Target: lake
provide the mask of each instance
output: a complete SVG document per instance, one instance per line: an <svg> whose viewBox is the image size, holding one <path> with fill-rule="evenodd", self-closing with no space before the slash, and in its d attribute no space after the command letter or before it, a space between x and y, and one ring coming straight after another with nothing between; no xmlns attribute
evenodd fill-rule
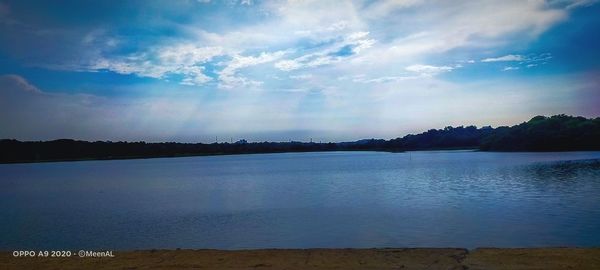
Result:
<svg viewBox="0 0 600 270"><path fill-rule="evenodd" d="M425 151L400 153L372 152L328 152L267 154L21 164L0 164L0 250L35 249L139 249L208 248L231 249L259 248L374 247L477 247L600 246L600 152L528 153L508 153L461 151Z"/></svg>

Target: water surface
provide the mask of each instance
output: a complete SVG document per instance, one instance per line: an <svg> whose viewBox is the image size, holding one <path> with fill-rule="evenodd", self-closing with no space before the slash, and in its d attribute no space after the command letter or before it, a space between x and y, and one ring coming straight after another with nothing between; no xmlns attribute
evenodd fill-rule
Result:
<svg viewBox="0 0 600 270"><path fill-rule="evenodd" d="M369 152L332 152L268 154L49 163L0 165L0 249L104 249L199 248L237 249L244 248L385 247L472 247L600 246L600 161L600 152L536 153L506 153L455 151L429 151L401 153Z"/></svg>

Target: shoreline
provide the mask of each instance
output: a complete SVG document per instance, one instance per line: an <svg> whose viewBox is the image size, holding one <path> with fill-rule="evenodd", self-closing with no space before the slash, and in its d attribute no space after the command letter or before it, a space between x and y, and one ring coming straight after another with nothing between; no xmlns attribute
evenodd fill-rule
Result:
<svg viewBox="0 0 600 270"><path fill-rule="evenodd" d="M600 269L600 248L572 248L550 247L548 248L478 248L471 250L460 248L383 248L361 249L268 249L246 250L219 250L211 249L189 250L182 249L168 250L113 251L114 257L95 258L91 257L80 258L75 254L69 258L49 258L13 257L11 251L0 251L0 268L5 269L182 269L342 269L465 269L473 270L482 269L495 269L499 270L510 269Z"/></svg>
<svg viewBox="0 0 600 270"><path fill-rule="evenodd" d="M408 151L399 151L377 150L336 150L328 151L322 150L320 151L292 151L270 152L260 152L238 153L212 153L190 154L159 156L126 156L120 157L98 158L85 158L63 159L32 160L2 162L0 162L0 165L5 164L18 164L41 163L64 162L94 161L124 160L141 159L175 158L194 157L223 156L246 155L276 154L297 153L317 153L321 152L325 153L338 152L378 152L397 153L410 152ZM431 151L454 150L468 150L479 151L475 149L436 149L434 150L414 150L417 151Z"/></svg>
<svg viewBox="0 0 600 270"><path fill-rule="evenodd" d="M63 159L31 160L0 162L0 165L17 164L47 163L70 162L95 161L127 160L140 160L147 159L170 158L200 157L219 156L253 155L270 154L305 153L321 153L344 152L371 152L394 153L420 152L433 151L467 151L493 153L557 153L580 152L600 152L599 150L580 150L558 151L489 151L473 148L462 148L458 149L433 149L411 150L400 151L384 150L352 150L312 151L295 151L273 152L261 152L239 153L221 153L199 154L187 154L164 156L128 156L120 157L98 158L85 158Z"/></svg>
<svg viewBox="0 0 600 270"><path fill-rule="evenodd" d="M94 158L84 158L62 159L31 160L0 162L0 165L5 164L20 164L41 163L64 162L95 161L121 160L144 159L171 158L196 157L219 156L251 155L272 154L303 153L321 153L344 152L372 152L395 153L400 153L424 151L481 151L481 149L471 148L451 148L447 149L435 149L407 150L399 151L380 149L381 150L371 149L362 150L358 149L348 150L339 150L341 149L326 151L328 150L304 151L290 151L268 152L229 153L211 153L189 154L172 155L162 156L130 156L116 157ZM503 152L501 151L482 151L483 152ZM578 151L560 151L563 152L580 152ZM593 152L596 150L589 150L589 152Z"/></svg>

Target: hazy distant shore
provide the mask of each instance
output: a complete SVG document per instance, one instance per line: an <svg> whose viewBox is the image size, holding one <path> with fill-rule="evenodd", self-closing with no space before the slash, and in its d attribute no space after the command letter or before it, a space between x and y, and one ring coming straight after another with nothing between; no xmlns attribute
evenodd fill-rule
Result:
<svg viewBox="0 0 600 270"><path fill-rule="evenodd" d="M459 248L387 248L383 249L275 249L253 250L162 250L128 251L114 251L114 257L94 258L81 258L76 255L69 258L30 258L14 257L11 252L1 252L0 268L5 269L157 269L322 269L466 269L472 270L481 269L544 269L548 270L561 269L598 269L600 265L600 248L518 248L514 249L498 248L479 248L471 251Z"/></svg>

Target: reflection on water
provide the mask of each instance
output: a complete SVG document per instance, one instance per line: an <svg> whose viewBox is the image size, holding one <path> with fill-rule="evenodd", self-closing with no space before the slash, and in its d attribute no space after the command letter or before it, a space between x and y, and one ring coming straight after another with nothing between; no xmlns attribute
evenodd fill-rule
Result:
<svg viewBox="0 0 600 270"><path fill-rule="evenodd" d="M407 153L351 152L300 153L102 161L68 162L0 165L0 212L2 216L0 249L72 249L95 248L128 249L173 248L232 248L383 247L466 247L489 246L506 247L529 246L600 246L600 152L536 153L498 153L459 151L428 151Z"/></svg>

